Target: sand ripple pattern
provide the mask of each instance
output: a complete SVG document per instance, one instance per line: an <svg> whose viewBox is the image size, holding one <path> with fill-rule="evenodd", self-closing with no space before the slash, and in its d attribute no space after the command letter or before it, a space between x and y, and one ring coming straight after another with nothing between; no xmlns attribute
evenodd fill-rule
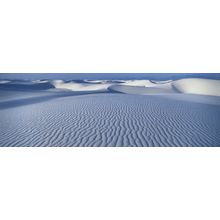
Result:
<svg viewBox="0 0 220 220"><path fill-rule="evenodd" d="M174 99L166 98L166 95L162 96L146 95L147 96L113 93L93 94L78 96L59 97L45 102L35 103L28 105L12 107L7 109L0 109L0 146L35 146L39 147L48 146L58 147L82 146L93 147L109 146L113 147L120 146L191 146L220 146L220 105L191 102Z"/></svg>

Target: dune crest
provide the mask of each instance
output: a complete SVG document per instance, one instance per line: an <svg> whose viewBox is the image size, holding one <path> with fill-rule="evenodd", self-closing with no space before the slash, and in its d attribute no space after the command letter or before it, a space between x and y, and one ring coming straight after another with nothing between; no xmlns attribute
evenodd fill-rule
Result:
<svg viewBox="0 0 220 220"><path fill-rule="evenodd" d="M111 91L129 94L145 95L152 94L174 93L176 93L175 88L174 90L170 82L166 82L162 83L161 82L157 83L158 82L153 83L148 80L135 80L133 81L128 81L122 84L114 85L109 87L110 92Z"/></svg>

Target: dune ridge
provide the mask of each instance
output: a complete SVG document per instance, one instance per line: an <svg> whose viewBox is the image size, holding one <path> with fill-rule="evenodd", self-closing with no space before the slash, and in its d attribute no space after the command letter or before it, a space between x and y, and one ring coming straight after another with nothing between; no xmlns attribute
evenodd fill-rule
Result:
<svg viewBox="0 0 220 220"><path fill-rule="evenodd" d="M64 90L80 92L117 92L129 94L136 94L143 95L152 94L173 93L196 94L201 95L220 96L220 80L207 79L191 78L187 78L187 79L159 81L151 80L101 80L74 80L70 81L58 80L54 80L50 81L46 80L24 81L14 81L0 80L0 89L17 90L52 90L50 89Z"/></svg>

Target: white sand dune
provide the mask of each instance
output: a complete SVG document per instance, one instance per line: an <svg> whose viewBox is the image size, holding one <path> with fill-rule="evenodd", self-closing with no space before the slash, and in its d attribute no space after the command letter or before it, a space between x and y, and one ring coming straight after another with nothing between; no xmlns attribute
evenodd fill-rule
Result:
<svg viewBox="0 0 220 220"><path fill-rule="evenodd" d="M139 80L136 80L131 82L129 81L119 85L114 85L109 87L109 90L113 91L118 92L129 94L136 94L143 95L152 94L171 93L175 93L177 92L173 87L171 83L172 82L162 83L158 83L158 84L150 82L149 80L140 80L142 82L138 82Z"/></svg>
<svg viewBox="0 0 220 220"><path fill-rule="evenodd" d="M129 94L134 94L145 95L152 94L175 93L178 91L174 89L171 83L173 81L166 81L152 82L149 80L126 80L128 81L124 81L124 83L113 85L109 87L109 90L112 91Z"/></svg>
<svg viewBox="0 0 220 220"><path fill-rule="evenodd" d="M161 81L155 80L150 80L151 83L158 84L164 84L172 82L174 80L165 80Z"/></svg>
<svg viewBox="0 0 220 220"><path fill-rule="evenodd" d="M187 79L182 79L174 81L171 80L167 81L157 81L139 80L129 81L122 83L124 84L110 86L109 88L112 92L113 91L129 94L137 94L144 95L151 94L172 93L179 93L194 94L203 95L220 96L220 81L218 80L203 79L193 78L189 78Z"/></svg>
<svg viewBox="0 0 220 220"><path fill-rule="evenodd" d="M30 81L35 84L38 83L48 83L50 81L46 80L32 80L34 81Z"/></svg>
<svg viewBox="0 0 220 220"><path fill-rule="evenodd" d="M105 83L107 81L103 80L84 80L85 82L98 84L99 83Z"/></svg>
<svg viewBox="0 0 220 220"><path fill-rule="evenodd" d="M41 97L26 98L14 101L6 101L0 104L0 122L1 126L0 133L0 146L218 146L220 143L220 126L219 122L220 118L220 105L193 102L192 100L186 101L191 96L182 94L180 96L185 96L185 100L171 99L169 95L146 96L138 95L131 95L116 93L107 93L73 96L53 97L45 91ZM220 101L217 96L216 103L220 104ZM203 99L210 99L206 95Z"/></svg>
<svg viewBox="0 0 220 220"><path fill-rule="evenodd" d="M5 80L0 80L0 84L5 84L10 82L11 81Z"/></svg>
<svg viewBox="0 0 220 220"><path fill-rule="evenodd" d="M59 89L64 89L74 91L96 91L100 92L107 91L108 87L112 85L112 84L107 83L103 83L103 84L99 82L94 83L85 83L71 82L65 82L61 80L55 80L50 83L56 88Z"/></svg>
<svg viewBox="0 0 220 220"><path fill-rule="evenodd" d="M116 85L112 85L114 86L109 87L110 92L111 91L123 93L128 94L146 95L153 94L157 94L172 93L176 93L176 91L171 88L166 88L154 87L150 87L132 86Z"/></svg>
<svg viewBox="0 0 220 220"><path fill-rule="evenodd" d="M151 80L125 80L122 84L122 85L131 86L142 86L151 87L156 86L151 82L149 81Z"/></svg>
<svg viewBox="0 0 220 220"><path fill-rule="evenodd" d="M193 78L189 78L187 79L182 79L174 81L170 80L165 81L135 80L122 80L118 81L110 80L82 80L70 81L56 80L50 81L46 80L24 81L15 81L1 80L0 83L1 88L11 89L18 90L47 90L55 88L59 90L65 90L77 92L105 92L109 91L113 92L119 92L129 94L135 94L144 95L151 94L174 93L181 93L192 94L205 95L220 96L220 80L201 79Z"/></svg>
<svg viewBox="0 0 220 220"><path fill-rule="evenodd" d="M182 79L174 81L172 84L176 89L182 93L193 94L205 95L220 96L220 80L203 79L193 78L190 78L186 79Z"/></svg>
<svg viewBox="0 0 220 220"><path fill-rule="evenodd" d="M219 81L215 80L197 79L180 79L182 80L164 82L160 81L151 82L144 80L104 81L88 82L81 80L68 82L59 80L49 81L35 81L29 82L11 81L0 84L0 146L120 146L220 146L220 108Z"/></svg>

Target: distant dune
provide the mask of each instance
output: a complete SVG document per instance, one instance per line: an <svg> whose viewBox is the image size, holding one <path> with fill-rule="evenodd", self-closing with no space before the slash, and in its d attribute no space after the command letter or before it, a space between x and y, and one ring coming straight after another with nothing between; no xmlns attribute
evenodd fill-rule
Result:
<svg viewBox="0 0 220 220"><path fill-rule="evenodd" d="M122 85L131 86L143 86L145 87L150 86L152 86L150 87L155 86L150 80L124 80L122 83Z"/></svg>
<svg viewBox="0 0 220 220"><path fill-rule="evenodd" d="M174 90L169 88L152 87L148 87L132 86L121 85L117 85L109 87L109 90L122 93L131 94L143 95L154 94L174 93L175 92Z"/></svg>
<svg viewBox="0 0 220 220"><path fill-rule="evenodd" d="M82 82L80 83L72 81L73 82L66 82L62 80L55 80L50 83L56 88L59 89L65 89L73 91L107 91L108 87L113 84L105 83L100 83L100 81L92 82Z"/></svg>
<svg viewBox="0 0 220 220"><path fill-rule="evenodd" d="M206 95L220 96L220 80L202 79L194 79L188 78L190 79L184 79L178 80L173 82L173 86L178 90L183 93L193 94Z"/></svg>
<svg viewBox="0 0 220 220"><path fill-rule="evenodd" d="M5 80L0 80L0 84L6 84L10 82L11 81Z"/></svg>
<svg viewBox="0 0 220 220"><path fill-rule="evenodd" d="M17 81L10 81L4 82L6 81L0 81L0 89L17 90L47 90L55 87L49 82L47 81L21 81L15 80Z"/></svg>
<svg viewBox="0 0 220 220"><path fill-rule="evenodd" d="M5 80L0 81L0 146L63 146L67 147L72 146L135 146L220 146L220 85L218 80L200 79L183 79L179 80L156 81L142 80L46 80L24 81Z"/></svg>
<svg viewBox="0 0 220 220"><path fill-rule="evenodd" d="M17 81L0 80L0 89L17 90L44 90L53 89L83 92L102 92L111 91L129 94L137 94L144 95L151 94L174 93L179 93L194 94L205 95L220 96L220 80L201 79L191 78L186 79L182 79L173 81L171 80L164 81L140 80L103 80L74 80L70 81L58 80L54 80L50 81L46 80L24 81Z"/></svg>

